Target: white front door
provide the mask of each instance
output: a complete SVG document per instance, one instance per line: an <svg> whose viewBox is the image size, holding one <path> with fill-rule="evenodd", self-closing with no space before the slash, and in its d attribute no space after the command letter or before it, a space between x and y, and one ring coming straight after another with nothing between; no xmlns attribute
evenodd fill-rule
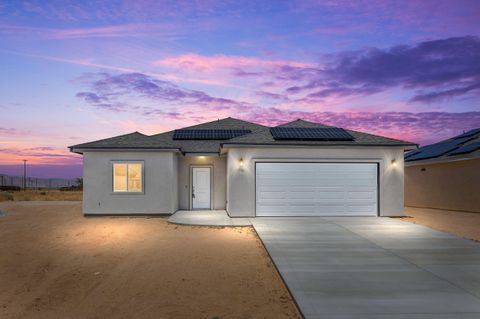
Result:
<svg viewBox="0 0 480 319"><path fill-rule="evenodd" d="M377 178L377 164L373 163L256 163L256 216L377 216L377 195L378 191Z"/></svg>
<svg viewBox="0 0 480 319"><path fill-rule="evenodd" d="M193 167L192 170L192 209L211 209L211 169L208 167Z"/></svg>

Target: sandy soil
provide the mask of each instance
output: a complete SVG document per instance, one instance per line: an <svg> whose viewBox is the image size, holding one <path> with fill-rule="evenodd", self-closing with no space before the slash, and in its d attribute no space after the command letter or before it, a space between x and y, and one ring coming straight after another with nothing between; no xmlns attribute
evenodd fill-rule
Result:
<svg viewBox="0 0 480 319"><path fill-rule="evenodd" d="M0 202L13 200L16 201L82 201L82 191L71 191L49 190L28 190L26 191L4 192L0 192Z"/></svg>
<svg viewBox="0 0 480 319"><path fill-rule="evenodd" d="M480 213L474 213L455 211L421 208L405 207L405 214L410 218L405 218L402 220L424 225L429 227L469 239L480 241Z"/></svg>
<svg viewBox="0 0 480 319"><path fill-rule="evenodd" d="M0 318L300 318L299 314L289 294L262 245L251 228L212 228L169 225L165 218L132 218L82 217L80 203L36 203L6 202L0 204L0 210L8 212L6 216L0 218Z"/></svg>

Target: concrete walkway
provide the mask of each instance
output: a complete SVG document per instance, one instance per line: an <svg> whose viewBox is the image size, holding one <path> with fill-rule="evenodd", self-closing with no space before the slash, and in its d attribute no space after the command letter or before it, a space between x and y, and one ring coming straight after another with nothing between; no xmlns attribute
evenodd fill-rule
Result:
<svg viewBox="0 0 480 319"><path fill-rule="evenodd" d="M480 244L425 227L389 218L333 218L251 218L252 223L275 263L292 294L306 318L345 319L349 318L364 319L480 319Z"/></svg>
<svg viewBox="0 0 480 319"><path fill-rule="evenodd" d="M177 211L176 213L169 217L168 222L175 224L192 225L209 226L251 226L250 218L233 218L229 217L225 210L215 210L213 211L209 210L207 211Z"/></svg>

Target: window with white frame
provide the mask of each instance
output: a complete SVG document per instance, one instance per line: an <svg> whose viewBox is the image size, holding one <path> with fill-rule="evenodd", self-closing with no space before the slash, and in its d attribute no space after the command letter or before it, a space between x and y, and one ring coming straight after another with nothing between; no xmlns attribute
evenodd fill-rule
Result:
<svg viewBox="0 0 480 319"><path fill-rule="evenodd" d="M143 162L113 162L113 192L118 192L139 193L143 192Z"/></svg>

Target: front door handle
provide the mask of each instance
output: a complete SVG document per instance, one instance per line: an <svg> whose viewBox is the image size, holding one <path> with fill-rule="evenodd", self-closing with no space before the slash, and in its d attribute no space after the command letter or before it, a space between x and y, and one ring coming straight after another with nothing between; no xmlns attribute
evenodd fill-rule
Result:
<svg viewBox="0 0 480 319"><path fill-rule="evenodd" d="M195 198L194 188L192 185L192 198Z"/></svg>

